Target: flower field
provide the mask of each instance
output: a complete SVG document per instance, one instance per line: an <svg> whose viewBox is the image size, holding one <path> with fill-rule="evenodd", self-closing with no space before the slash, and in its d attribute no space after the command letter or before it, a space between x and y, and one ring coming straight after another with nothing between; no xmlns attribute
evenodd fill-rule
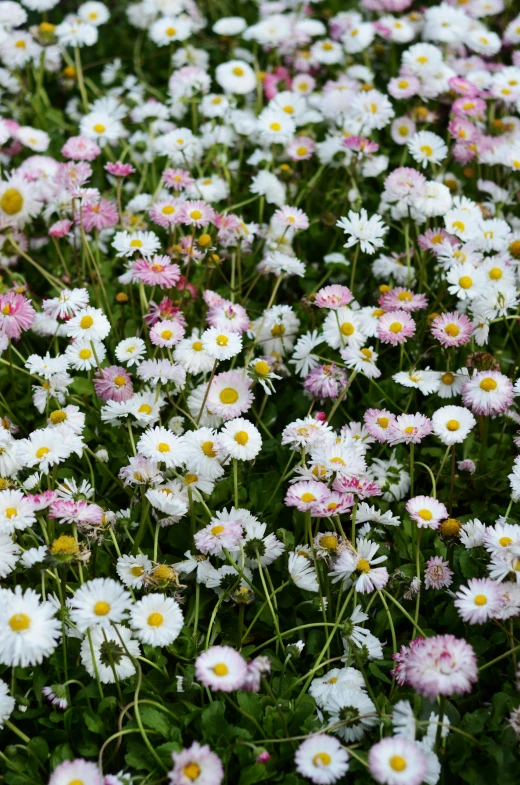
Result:
<svg viewBox="0 0 520 785"><path fill-rule="evenodd" d="M520 777L520 18L513 0L455 0L422 4L407 0L248 0L87 0L0 0L0 780L8 785L331 785L338 783L397 785L516 785Z"/></svg>

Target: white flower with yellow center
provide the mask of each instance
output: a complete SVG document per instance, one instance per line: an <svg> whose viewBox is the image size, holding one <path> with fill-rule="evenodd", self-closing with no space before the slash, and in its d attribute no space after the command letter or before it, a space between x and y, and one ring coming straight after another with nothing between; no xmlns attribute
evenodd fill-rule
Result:
<svg viewBox="0 0 520 785"><path fill-rule="evenodd" d="M115 352L116 357L119 362L123 363L129 367L139 364L146 354L146 345L143 339L136 337L121 340L116 347Z"/></svg>
<svg viewBox="0 0 520 785"><path fill-rule="evenodd" d="M50 602L40 602L40 595L30 588L23 592L21 586L16 586L15 590L2 590L2 601L0 607L0 663L9 666L32 666L40 663L54 652L61 633L61 622L54 618L55 608Z"/></svg>
<svg viewBox="0 0 520 785"><path fill-rule="evenodd" d="M69 366L75 370L90 370L97 367L97 362L102 363L106 356L106 350L104 344L100 341L93 341L79 338L68 346L65 352L65 356L69 363Z"/></svg>
<svg viewBox="0 0 520 785"><path fill-rule="evenodd" d="M161 244L157 235L152 231L139 231L131 233L127 231L121 231L116 233L111 246L117 251L117 257L129 257L136 253L140 256L147 257L151 256L159 250Z"/></svg>
<svg viewBox="0 0 520 785"><path fill-rule="evenodd" d="M89 306L81 310L67 323L67 335L72 338L90 342L103 341L108 335L111 329L109 321L101 309Z"/></svg>
<svg viewBox="0 0 520 785"><path fill-rule="evenodd" d="M433 414L432 419L433 429L436 436L446 445L452 445L457 443L461 443L465 440L476 423L476 419L470 411L464 407L448 405L440 408Z"/></svg>
<svg viewBox="0 0 520 785"><path fill-rule="evenodd" d="M117 581L107 578L96 578L86 582L78 588L70 602L71 610L71 619L79 631L83 632L94 627L101 627L108 628L114 623L122 621L127 615L131 600L130 595Z"/></svg>
<svg viewBox="0 0 520 785"><path fill-rule="evenodd" d="M16 530L22 530L33 525L36 521L33 507L22 492L18 490L4 490L0 492L0 533L11 534Z"/></svg>
<svg viewBox="0 0 520 785"><path fill-rule="evenodd" d="M222 328L210 327L202 333L201 340L202 346L207 355L214 359L219 361L228 360L239 354L242 349L242 341L241 336L234 332Z"/></svg>
<svg viewBox="0 0 520 785"><path fill-rule="evenodd" d="M183 461L181 446L181 437L176 436L169 430L161 426L157 426L144 432L137 445L137 452L159 463L164 463L168 467L175 467L180 465Z"/></svg>
<svg viewBox="0 0 520 785"><path fill-rule="evenodd" d="M32 184L19 175L14 175L5 180L0 180L0 220L8 226L20 228L30 219L35 217L40 211L42 204L37 198L37 191Z"/></svg>
<svg viewBox="0 0 520 785"><path fill-rule="evenodd" d="M71 452L69 445L67 444L58 430L49 428L33 431L27 439L19 440L17 444L17 456L21 464L30 468L37 466L39 470L46 474L48 474L51 467L60 463L67 459Z"/></svg>
<svg viewBox="0 0 520 785"><path fill-rule="evenodd" d="M139 554L135 556L131 555L124 555L118 558L116 568L118 576L125 586L133 588L142 588L147 577L151 574L153 567L151 560L143 554Z"/></svg>
<svg viewBox="0 0 520 785"><path fill-rule="evenodd" d="M325 734L317 734L306 739L299 747L295 755L295 762L298 773L307 778L317 785L331 785L337 781L344 778L349 767L349 755L336 739Z"/></svg>
<svg viewBox="0 0 520 785"><path fill-rule="evenodd" d="M251 422L243 418L237 418L226 423L223 427L219 435L219 442L223 452L233 459L242 460L254 460L262 448L262 439L259 431Z"/></svg>
<svg viewBox="0 0 520 785"><path fill-rule="evenodd" d="M134 630L137 638L143 643L155 646L166 646L174 642L180 633L183 625L183 615L179 605L173 598L156 593L151 593L135 603L130 612L130 625Z"/></svg>

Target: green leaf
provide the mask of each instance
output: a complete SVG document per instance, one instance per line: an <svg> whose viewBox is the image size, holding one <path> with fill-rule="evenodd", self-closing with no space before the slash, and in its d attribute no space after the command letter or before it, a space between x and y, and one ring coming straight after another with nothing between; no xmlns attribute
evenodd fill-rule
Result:
<svg viewBox="0 0 520 785"><path fill-rule="evenodd" d="M151 729L156 731L166 738L168 738L170 734L170 723L164 714L150 706L145 706L140 709L141 717L144 725Z"/></svg>
<svg viewBox="0 0 520 785"><path fill-rule="evenodd" d="M85 723L88 729L92 732L100 735L104 734L104 725L102 720L99 716L91 712L86 711L83 715Z"/></svg>

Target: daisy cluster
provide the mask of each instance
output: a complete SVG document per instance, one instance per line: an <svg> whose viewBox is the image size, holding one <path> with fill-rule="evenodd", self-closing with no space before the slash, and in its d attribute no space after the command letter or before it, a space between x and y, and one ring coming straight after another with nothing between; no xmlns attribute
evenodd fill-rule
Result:
<svg viewBox="0 0 520 785"><path fill-rule="evenodd" d="M1 775L8 785L218 785L372 783L387 785L518 783L520 728L520 337L520 16L506 0L449 0L415 5L412 0L360 0L347 9L335 0L219 1L171 0L65 3L54 0L0 0L0 685Z"/></svg>

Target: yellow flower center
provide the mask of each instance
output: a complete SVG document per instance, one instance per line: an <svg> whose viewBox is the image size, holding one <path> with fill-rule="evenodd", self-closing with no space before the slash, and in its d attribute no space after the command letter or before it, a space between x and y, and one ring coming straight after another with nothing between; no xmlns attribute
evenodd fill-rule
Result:
<svg viewBox="0 0 520 785"><path fill-rule="evenodd" d="M202 216L202 212L199 210L193 210L192 212L191 210L190 217L194 220L199 220Z"/></svg>
<svg viewBox="0 0 520 785"><path fill-rule="evenodd" d="M328 766L332 762L332 758L329 754L324 752L321 752L316 754L313 758L313 763L315 767Z"/></svg>
<svg viewBox="0 0 520 785"><path fill-rule="evenodd" d="M456 431L460 428L460 424L457 420L453 419L450 419L446 424L447 429L450 431Z"/></svg>
<svg viewBox="0 0 520 785"><path fill-rule="evenodd" d="M224 663L217 663L212 669L215 675L219 677L223 677L227 675L229 671L228 666Z"/></svg>
<svg viewBox="0 0 520 785"><path fill-rule="evenodd" d="M460 330L458 326L454 324L450 323L445 328L445 333L450 336L455 337L459 335Z"/></svg>
<svg viewBox="0 0 520 785"><path fill-rule="evenodd" d="M9 315L11 312L11 307L9 303L6 303L1 309L3 314L5 315Z"/></svg>
<svg viewBox="0 0 520 785"><path fill-rule="evenodd" d="M441 378L442 383L446 385L452 385L455 380L455 379L454 375L448 372L442 375Z"/></svg>
<svg viewBox="0 0 520 785"><path fill-rule="evenodd" d="M198 478L198 476L194 474L190 473L189 473L184 476L184 480L186 484L191 484L197 482Z"/></svg>
<svg viewBox="0 0 520 785"><path fill-rule="evenodd" d="M183 773L189 780L194 781L199 777L201 769L198 764L194 762L190 762L189 764L183 767Z"/></svg>
<svg viewBox="0 0 520 785"><path fill-rule="evenodd" d="M98 616L105 616L110 612L111 608L110 604L104 601L98 601L93 607L94 613Z"/></svg>
<svg viewBox="0 0 520 785"><path fill-rule="evenodd" d="M403 327L402 323L397 322L393 322L390 326L389 328L392 333L396 334L400 332L402 332L401 331Z"/></svg>
<svg viewBox="0 0 520 785"><path fill-rule="evenodd" d="M229 340L228 336L224 335L221 335L217 336L216 341L217 345L223 347L227 346Z"/></svg>
<svg viewBox="0 0 520 785"><path fill-rule="evenodd" d="M9 625L12 631L17 633L27 629L30 627L31 621L27 615L23 613L17 613L12 616L9 620Z"/></svg>
<svg viewBox="0 0 520 785"><path fill-rule="evenodd" d="M234 404L238 400L239 396L238 392L232 388L224 388L221 392L219 397L221 402L226 405L230 404Z"/></svg>
<svg viewBox="0 0 520 785"><path fill-rule="evenodd" d="M50 413L50 418L51 422L55 425L61 423L67 419L67 413L62 410L57 410Z"/></svg>
<svg viewBox="0 0 520 785"><path fill-rule="evenodd" d="M168 37L171 37L175 35L176 33L176 28L172 27L168 27L166 30L166 33Z"/></svg>
<svg viewBox="0 0 520 785"><path fill-rule="evenodd" d="M501 268L495 267L490 270L488 274L490 279L493 280L499 280L502 278L503 274Z"/></svg>
<svg viewBox="0 0 520 785"><path fill-rule="evenodd" d="M512 543L513 542L512 538L511 538L507 536L504 536L499 539L499 543L502 547L506 547Z"/></svg>
<svg viewBox="0 0 520 785"><path fill-rule="evenodd" d="M353 325L350 323L346 322L341 325L341 333L346 336L350 336L354 333L355 329Z"/></svg>
<svg viewBox="0 0 520 785"><path fill-rule="evenodd" d="M249 440L249 436L247 432L245 431L239 431L234 435L234 440L239 444L243 446L246 445Z"/></svg>
<svg viewBox="0 0 520 785"><path fill-rule="evenodd" d="M263 360L259 360L261 361L256 362L254 368L257 374L261 376L265 376L269 375L270 368L267 362Z"/></svg>
<svg viewBox="0 0 520 785"><path fill-rule="evenodd" d="M236 76L240 77L244 75L244 69L238 66L236 66L232 69L232 73Z"/></svg>
<svg viewBox="0 0 520 785"><path fill-rule="evenodd" d="M461 528L461 524L457 520L452 518L449 518L442 522L439 530L442 535L454 537L458 536Z"/></svg>
<svg viewBox="0 0 520 785"><path fill-rule="evenodd" d="M480 388L485 391L488 392L495 390L497 387L497 382L493 378L489 377L485 377L480 383Z"/></svg>
<svg viewBox="0 0 520 785"><path fill-rule="evenodd" d="M118 387L122 387L126 384L126 380L123 376L119 375L114 378L114 382Z"/></svg>
<svg viewBox="0 0 520 785"><path fill-rule="evenodd" d="M225 529L225 527L221 525L217 525L213 527L212 526L211 533L215 536L217 536L221 534Z"/></svg>
<svg viewBox="0 0 520 785"><path fill-rule="evenodd" d="M142 241L138 239L134 239L130 241L130 247L137 248L141 248L143 245Z"/></svg>
<svg viewBox="0 0 520 785"><path fill-rule="evenodd" d="M301 497L300 496L302 502L307 503L311 503L309 502L315 501L316 498L312 493L308 492L304 492Z"/></svg>
<svg viewBox="0 0 520 785"><path fill-rule="evenodd" d="M192 345L192 349L198 352L203 350L203 345L201 341L194 341Z"/></svg>
<svg viewBox="0 0 520 785"><path fill-rule="evenodd" d="M466 275L467 276L463 276L459 279L459 283L460 287L466 290L472 287L473 283L472 279L471 277Z"/></svg>
<svg viewBox="0 0 520 785"><path fill-rule="evenodd" d="M418 515L423 520L427 521L431 520L433 516L431 511L427 509L423 508L423 509L419 510Z"/></svg>
<svg viewBox="0 0 520 785"><path fill-rule="evenodd" d="M214 449L214 441L206 441L201 444L201 449L207 458L216 458L217 453Z"/></svg>
<svg viewBox="0 0 520 785"><path fill-rule="evenodd" d="M146 414L147 415L151 414L152 410L152 407L148 404L144 403L138 408L138 413Z"/></svg>
<svg viewBox="0 0 520 785"><path fill-rule="evenodd" d="M36 457L40 460L47 454L51 451L47 448L48 447L42 446L36 452Z"/></svg>
<svg viewBox="0 0 520 785"><path fill-rule="evenodd" d="M163 332L162 330L161 337L165 340L169 340L171 339L173 334L171 330L164 330Z"/></svg>
<svg viewBox="0 0 520 785"><path fill-rule="evenodd" d="M162 453L166 453L170 452L170 446L169 444L164 442L160 442L157 446L158 451Z"/></svg>
<svg viewBox="0 0 520 785"><path fill-rule="evenodd" d="M303 146L299 146L296 150L296 154L300 156L302 156L306 154L307 152L307 148Z"/></svg>
<svg viewBox="0 0 520 785"><path fill-rule="evenodd" d="M74 537L67 535L62 535L52 542L50 550L53 555L64 554L72 555L79 552L79 546Z"/></svg>
<svg viewBox="0 0 520 785"><path fill-rule="evenodd" d="M360 353L366 361L368 361L372 359L373 353L370 349L364 348L360 350Z"/></svg>
<svg viewBox="0 0 520 785"><path fill-rule="evenodd" d="M332 535L324 535L320 541L320 545L327 550L331 550L333 551L337 549L338 545L338 540L336 536Z"/></svg>
<svg viewBox="0 0 520 785"><path fill-rule="evenodd" d="M96 133L100 134L104 133L106 129L105 125L101 124L102 123L98 123L93 126L93 129Z"/></svg>
<svg viewBox="0 0 520 785"><path fill-rule="evenodd" d="M406 426L408 427L404 428L404 433L408 435L412 435L414 433L414 429L415 430L413 426Z"/></svg>
<svg viewBox="0 0 520 785"><path fill-rule="evenodd" d="M425 156L428 157L432 156L433 152L433 150L431 146L427 145L423 145L422 147L421 145L420 151L424 153Z"/></svg>
<svg viewBox="0 0 520 785"><path fill-rule="evenodd" d="M80 326L82 329L86 329L90 328L93 325L94 321L91 315L84 315L80 321Z"/></svg>
<svg viewBox="0 0 520 785"><path fill-rule="evenodd" d="M136 577L141 577L141 576L144 572L144 567L141 565L136 565L132 567L130 571L133 576Z"/></svg>
<svg viewBox="0 0 520 785"><path fill-rule="evenodd" d="M9 188L4 193L0 201L0 205L2 209L6 214L11 216L16 214L21 211L24 201L22 194L16 188Z"/></svg>
<svg viewBox="0 0 520 785"><path fill-rule="evenodd" d="M79 353L79 357L83 360L87 360L88 358L89 360L92 355L92 351L90 349L84 348L85 349L81 349Z"/></svg>
<svg viewBox="0 0 520 785"><path fill-rule="evenodd" d="M389 424L389 418L385 416L384 416L377 418L377 423L380 427L384 429L388 428Z"/></svg>
<svg viewBox="0 0 520 785"><path fill-rule="evenodd" d="M205 233L201 235L200 236L197 241L199 246L204 247L210 244L211 242L211 237L209 234Z"/></svg>
<svg viewBox="0 0 520 785"><path fill-rule="evenodd" d="M274 337L282 337L285 333L285 326L282 324L275 324L271 329L271 335Z"/></svg>
<svg viewBox="0 0 520 785"><path fill-rule="evenodd" d="M356 568L358 571L363 572L369 572L371 568L370 569L370 564L367 559L361 558L357 563Z"/></svg>
<svg viewBox="0 0 520 785"><path fill-rule="evenodd" d="M12 507L5 509L5 514L8 519L11 519L17 515L17 509Z"/></svg>
<svg viewBox="0 0 520 785"><path fill-rule="evenodd" d="M407 767L406 761L401 755L395 755L390 758L389 762L390 766L394 771L399 772L404 771Z"/></svg>
<svg viewBox="0 0 520 785"><path fill-rule="evenodd" d="M152 627L159 627L164 623L164 618L162 614L158 612L154 612L150 614L147 620L148 625Z"/></svg>
<svg viewBox="0 0 520 785"><path fill-rule="evenodd" d="M487 604L487 598L484 594L479 594L475 596L474 600L474 604L478 606L483 606Z"/></svg>

